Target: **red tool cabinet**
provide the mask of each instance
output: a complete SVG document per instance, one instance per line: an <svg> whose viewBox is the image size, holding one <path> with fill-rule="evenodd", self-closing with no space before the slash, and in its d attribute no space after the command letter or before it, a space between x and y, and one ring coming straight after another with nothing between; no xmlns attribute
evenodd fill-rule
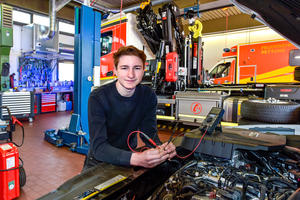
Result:
<svg viewBox="0 0 300 200"><path fill-rule="evenodd" d="M56 110L56 94L54 93L42 93L41 96L41 113L50 112L55 112Z"/></svg>

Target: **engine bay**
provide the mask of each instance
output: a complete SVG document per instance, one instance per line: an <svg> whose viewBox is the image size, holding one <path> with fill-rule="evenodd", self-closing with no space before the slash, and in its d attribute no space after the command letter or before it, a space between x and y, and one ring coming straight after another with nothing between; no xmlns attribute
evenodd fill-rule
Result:
<svg viewBox="0 0 300 200"><path fill-rule="evenodd" d="M299 181L296 172L299 165L299 155L293 153L286 148L281 151L273 152L240 150L236 150L231 160L223 159L205 155L199 153L195 155L195 160L189 162L175 173L169 177L167 181L154 192L150 199L153 200L196 200L215 199L226 200L233 199L237 200L242 199L252 200L257 199L271 199L282 200L289 199L299 186Z"/></svg>

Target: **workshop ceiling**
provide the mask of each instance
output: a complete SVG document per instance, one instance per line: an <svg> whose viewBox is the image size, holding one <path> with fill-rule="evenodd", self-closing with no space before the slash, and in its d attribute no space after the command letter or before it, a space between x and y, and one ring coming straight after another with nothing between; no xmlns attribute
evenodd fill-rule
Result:
<svg viewBox="0 0 300 200"><path fill-rule="evenodd" d="M242 14L242 13L239 9L234 6L230 7L218 9L213 10L209 11L203 12L200 18L200 19L202 22L217 19L222 18L226 18L226 16L234 16Z"/></svg>
<svg viewBox="0 0 300 200"><path fill-rule="evenodd" d="M228 30L237 29L249 28L250 27L262 25L262 24L255 20L251 19L249 15L244 14L236 7L231 4L230 0L199 0L200 10L202 10L200 14L200 19L203 24L203 33L219 32ZM5 3L16 7L34 11L45 14L48 14L48 0L0 0L0 3ZM74 6L81 6L79 5L85 1L83 0L71 0L68 4L57 13L57 17L72 21L74 20ZM121 0L89 0L93 7L97 8L102 7L118 10L120 10ZM197 5L197 0L172 0L182 11L184 8L191 7ZM122 0L122 9L133 7L142 3L142 0ZM153 10L157 13L160 6L164 3L169 1L167 0L152 0L151 2L162 3L157 5L153 6ZM183 25L186 27L188 24L187 20L183 20ZM228 25L226 27L226 17L228 21ZM218 5L226 5L222 7Z"/></svg>

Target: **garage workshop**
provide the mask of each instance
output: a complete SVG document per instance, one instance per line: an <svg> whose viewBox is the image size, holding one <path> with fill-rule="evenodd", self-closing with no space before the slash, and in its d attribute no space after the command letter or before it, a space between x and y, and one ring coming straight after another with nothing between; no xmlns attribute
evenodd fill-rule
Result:
<svg viewBox="0 0 300 200"><path fill-rule="evenodd" d="M0 200L33 200L93 200L206 200L210 199L227 200L300 200L300 10L300 1L294 0L91 0L0 0Z"/></svg>

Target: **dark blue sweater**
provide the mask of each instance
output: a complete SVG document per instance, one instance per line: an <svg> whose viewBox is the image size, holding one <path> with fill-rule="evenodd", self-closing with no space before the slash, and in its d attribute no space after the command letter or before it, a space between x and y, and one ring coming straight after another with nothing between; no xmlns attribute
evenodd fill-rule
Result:
<svg viewBox="0 0 300 200"><path fill-rule="evenodd" d="M148 86L140 85L137 86L132 97L125 97L120 95L116 88L116 80L115 82L102 86L94 90L90 95L88 105L89 134L90 136L90 148L88 158L92 158L97 161L101 161L113 164L120 165L129 166L132 153L129 149L127 143L127 137L132 131L139 130L146 134L155 141L159 143L160 142L157 136L156 119L157 98L154 92ZM137 146L137 138L135 133L131 138L130 144L133 149Z"/></svg>

